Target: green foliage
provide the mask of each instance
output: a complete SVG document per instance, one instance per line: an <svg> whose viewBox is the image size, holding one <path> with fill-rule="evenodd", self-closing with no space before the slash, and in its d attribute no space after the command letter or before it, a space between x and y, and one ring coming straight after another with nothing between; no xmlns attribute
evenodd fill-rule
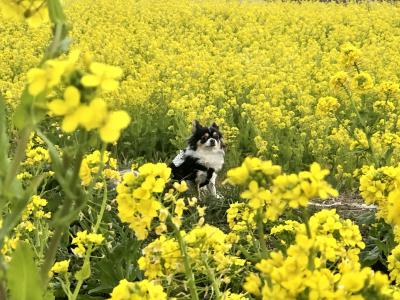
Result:
<svg viewBox="0 0 400 300"><path fill-rule="evenodd" d="M387 272L387 258L392 250L396 246L392 226L385 223L383 219L376 219L374 211L368 211L356 217L356 221L359 225L362 231L364 231L364 240L366 247L362 251L360 255L360 260L363 266L370 266L375 269Z"/></svg>
<svg viewBox="0 0 400 300"><path fill-rule="evenodd" d="M13 254L11 261L9 265L9 269L7 273L8 285L11 300L39 300L43 299L43 292L42 290L38 271L33 258L34 256L29 244L22 242L20 242Z"/></svg>

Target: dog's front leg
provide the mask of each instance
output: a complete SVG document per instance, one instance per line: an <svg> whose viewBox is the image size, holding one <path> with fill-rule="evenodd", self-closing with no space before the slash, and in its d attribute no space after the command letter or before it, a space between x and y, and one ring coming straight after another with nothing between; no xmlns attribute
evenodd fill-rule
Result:
<svg viewBox="0 0 400 300"><path fill-rule="evenodd" d="M211 178L209 184L208 182L207 188L211 195L215 197L217 197L215 182L216 182L217 174L214 172Z"/></svg>

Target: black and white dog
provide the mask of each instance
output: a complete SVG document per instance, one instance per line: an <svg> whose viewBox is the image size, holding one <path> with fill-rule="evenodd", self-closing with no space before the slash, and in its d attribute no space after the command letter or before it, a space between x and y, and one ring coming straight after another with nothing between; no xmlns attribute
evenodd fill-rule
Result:
<svg viewBox="0 0 400 300"><path fill-rule="evenodd" d="M221 170L224 163L225 147L221 133L217 124L213 123L210 127L203 127L197 120L193 122L192 134L188 141L188 145L186 149L180 151L180 152L172 161L169 166L172 170L172 179L180 181L184 180L195 185L199 192L203 187L207 187L208 190L213 196L218 197L216 190L215 184L217 176L217 172Z"/></svg>

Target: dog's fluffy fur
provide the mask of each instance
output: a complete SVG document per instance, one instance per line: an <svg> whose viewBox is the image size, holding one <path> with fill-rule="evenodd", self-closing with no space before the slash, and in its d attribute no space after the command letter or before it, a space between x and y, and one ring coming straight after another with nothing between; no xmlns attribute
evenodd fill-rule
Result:
<svg viewBox="0 0 400 300"><path fill-rule="evenodd" d="M198 121L194 121L193 124L192 134L188 141L188 145L186 149L180 151L180 152L169 165L172 170L172 176L174 180L180 181L184 180L197 186L198 189L206 187L213 196L217 196L215 184L217 176L217 172L221 170L224 163L225 147L221 133L217 124L214 123L208 127L202 126Z"/></svg>

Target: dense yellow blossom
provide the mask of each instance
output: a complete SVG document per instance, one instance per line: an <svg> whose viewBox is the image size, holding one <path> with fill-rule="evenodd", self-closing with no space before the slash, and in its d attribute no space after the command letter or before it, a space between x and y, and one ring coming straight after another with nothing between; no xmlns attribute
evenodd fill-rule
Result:
<svg viewBox="0 0 400 300"><path fill-rule="evenodd" d="M118 214L121 220L128 223L130 228L134 231L138 239L142 240L146 238L151 227L153 219L158 216L158 212L162 208L160 201L155 197L159 194L163 192L166 184L169 180L171 170L166 164L162 163L153 164L147 163L138 168L138 176L133 173L124 174L122 182L117 187L117 192ZM177 210L183 210L184 206Z"/></svg>
<svg viewBox="0 0 400 300"><path fill-rule="evenodd" d="M77 232L76 236L72 240L72 245L77 245L75 246L77 247L73 248L73 252L79 257L83 257L85 255L88 245L99 245L104 241L104 237L101 234L89 233L88 234L86 230L85 231L81 231Z"/></svg>
<svg viewBox="0 0 400 300"><path fill-rule="evenodd" d="M339 193L326 182L325 177L330 171L322 169L318 163L313 163L310 167L310 171L304 171L297 174L281 174L281 166L273 165L271 161L266 161L256 158L246 158L240 167L232 169L227 172L227 181L234 185L245 185L246 181L248 183L240 197L247 200L247 204L250 209L263 211L264 218L275 221L287 207L293 208L304 207L308 206L308 201L315 198L326 199L330 196L336 197Z"/></svg>
<svg viewBox="0 0 400 300"><path fill-rule="evenodd" d="M260 274L250 273L247 277L243 287L250 293L263 299L296 299L301 295L308 294L310 299L319 299L323 298L334 299L350 299L363 289L376 289L377 296L388 297L394 294L395 289L388 288L389 281L387 276L368 268L361 268L358 257L358 253L364 246L358 227L349 220L341 220L334 210L323 210L312 216L309 220L309 230L305 224L297 223L288 229L295 232L295 242L289 246L285 253L278 251L273 251L269 254L269 258L261 260L256 266Z"/></svg>
<svg viewBox="0 0 400 300"><path fill-rule="evenodd" d="M378 207L377 216L382 218L389 223L393 221L397 222L397 218L393 213L398 211L397 209L398 204L397 191L400 186L400 167L382 167L377 169L372 166L370 167L366 167L362 169L363 174L360 178L360 193L364 200L368 204L376 204ZM391 193L390 200L388 198Z"/></svg>
<svg viewBox="0 0 400 300"><path fill-rule="evenodd" d="M356 64L358 64L362 54L360 50L356 47L350 43L345 43L341 48L342 57L341 62L346 66L353 66Z"/></svg>
<svg viewBox="0 0 400 300"><path fill-rule="evenodd" d="M110 180L115 181L119 181L121 177L119 173L116 159L111 157L109 151L104 151L102 159L103 169L100 175L99 173L100 169L101 153L99 150L95 150L94 152L85 156L81 163L79 175L81 179L84 186L89 186L96 177L97 179L95 188L99 188L102 187L102 179Z"/></svg>
<svg viewBox="0 0 400 300"><path fill-rule="evenodd" d="M337 97L344 118L343 123L354 118L346 108L349 101L341 89L343 84L351 90L354 80L363 92L370 92L375 101L385 101L385 97L377 97L377 91L397 98L399 62L396 58L400 43L396 22L400 7L386 3L352 4L341 6L334 3L271 3L252 1L237 3L218 1L137 1L133 2L100 0L93 3L86 1L65 1L66 16L71 25L72 50L80 49L83 56L92 58L83 60L87 70L80 81L89 89L115 90L102 99L109 105L128 108L138 120L137 130L133 133L132 140L137 139L154 115L160 116L151 126L164 130L168 128L170 147L181 147L189 131L189 123L196 118L202 121L216 121L220 126L227 142L235 149L240 141L251 138L245 154L261 155L266 159L298 169L304 157L313 156L307 161L351 161L349 151L358 150L350 147L347 139L355 140L345 132L340 142L330 134L343 126L325 116L321 118L319 113L328 109L321 101L318 113L314 113L320 98ZM25 28L23 22L17 24L6 19L1 21L5 31L1 43L6 46L0 49L0 90L10 104L15 104L27 79L31 84L31 92L35 95L59 82L63 67L52 60L40 68L36 67L50 35L49 28ZM105 120L101 132L105 141L115 141L116 137L111 135L113 122ZM387 115L386 130L395 134L396 110ZM357 167L354 162L345 164L345 172L351 173ZM369 97L363 103L367 111L373 108ZM394 161L399 161L400 145L393 154ZM326 102L330 109L337 108L337 104ZM376 84L376 89L371 87L370 76ZM361 73L356 75L355 65ZM26 76L30 67L34 69ZM379 107L379 113L386 114Z"/></svg>
<svg viewBox="0 0 400 300"><path fill-rule="evenodd" d="M145 280L134 282L129 282L125 279L120 281L118 286L114 287L113 291L112 291L110 300L166 300L167 296L163 290L162 286L158 284L155 284L147 280Z"/></svg>
<svg viewBox="0 0 400 300"><path fill-rule="evenodd" d="M230 250L233 246L227 235L217 228L211 225L205 224L206 225L197 227L186 233L182 232L187 249L188 254L192 262L192 267L199 272L206 273L204 266L203 259L207 260L209 264L217 271L222 272L230 269L228 268L240 267L245 264L245 260L230 254ZM138 261L140 269L144 271L145 276L150 279L162 278L175 275L184 272L184 263L178 242L173 238L162 235L143 249L143 255Z"/></svg>
<svg viewBox="0 0 400 300"><path fill-rule="evenodd" d="M16 228L17 231L26 230L30 232L36 229L34 219L47 219L51 218L51 212L46 212L44 209L48 203L46 199L42 198L37 195L33 195L30 201L27 205L25 209L22 214L21 221Z"/></svg>
<svg viewBox="0 0 400 300"><path fill-rule="evenodd" d="M233 232L240 232L255 228L255 224L254 217L255 215L254 210L250 209L243 203L232 203L227 211L227 221L230 228Z"/></svg>
<svg viewBox="0 0 400 300"><path fill-rule="evenodd" d="M316 109L316 114L319 115L325 115L332 114L336 113L336 112L340 105L337 99L333 97L323 97L319 99L318 102Z"/></svg>
<svg viewBox="0 0 400 300"><path fill-rule="evenodd" d="M372 88L373 86L373 80L370 74L369 74L365 72L360 72L360 73L356 75L353 79L352 84L354 89L363 90L368 90Z"/></svg>
<svg viewBox="0 0 400 300"><path fill-rule="evenodd" d="M64 273L68 272L69 265L70 261L68 260L62 260L64 261L55 262L50 271L50 274L52 277L54 273Z"/></svg>

